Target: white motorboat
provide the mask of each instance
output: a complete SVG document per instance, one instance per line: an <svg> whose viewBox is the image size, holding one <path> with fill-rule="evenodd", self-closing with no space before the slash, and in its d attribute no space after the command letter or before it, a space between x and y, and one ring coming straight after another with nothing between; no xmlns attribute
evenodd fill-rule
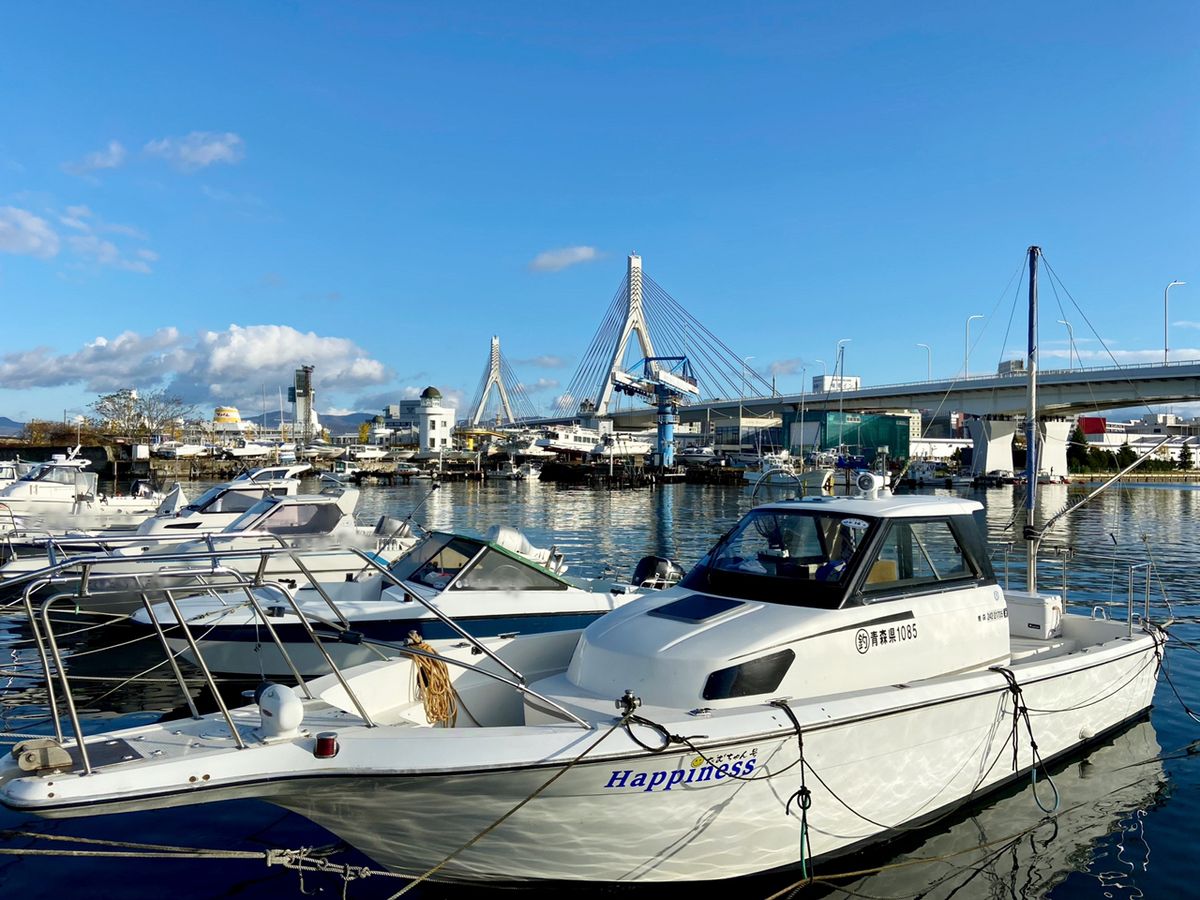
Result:
<svg viewBox="0 0 1200 900"><path fill-rule="evenodd" d="M0 489L0 506L8 516L22 517L27 525L44 527L48 529L102 527L119 524L132 526L155 513L165 496L155 491L138 489L127 496L108 496L99 491L97 473L88 470L91 461L77 456L78 447L69 454L54 454L49 461L36 463L16 480Z"/></svg>
<svg viewBox="0 0 1200 900"><path fill-rule="evenodd" d="M764 454L756 468L747 468L743 473L743 479L757 488L761 486L781 486L801 489L804 493L821 492L831 490L834 478L834 469L827 467L811 467L798 466L790 455L785 451L771 454Z"/></svg>
<svg viewBox="0 0 1200 900"><path fill-rule="evenodd" d="M690 446L682 448L676 453L676 458L682 465L699 466L719 465L721 458L716 452L714 447L710 445L705 446Z"/></svg>
<svg viewBox="0 0 1200 900"><path fill-rule="evenodd" d="M203 444L191 443L180 441L166 441L153 446L150 451L152 455L162 458L176 459L191 458L211 455L211 449Z"/></svg>
<svg viewBox="0 0 1200 900"><path fill-rule="evenodd" d="M384 570L360 566L354 577L302 585L295 593L295 609L273 590L254 589L259 606L270 611L270 624L291 661L305 678L321 675L331 670L324 654L313 645L301 615L325 636L324 649L342 669L395 655L397 647L415 639L438 646L463 640L462 629L474 638L578 629L645 591L605 581L568 578L563 557L555 548L535 548L518 529L496 525L485 536L432 532ZM168 644L186 657L191 657L189 643L174 627L177 609L195 635L202 635L203 660L212 672L288 678L289 666L283 652L270 641L262 642L258 613L243 590L179 599L174 608L163 602L133 615L133 626L150 631L153 617L168 633Z"/></svg>
<svg viewBox="0 0 1200 900"><path fill-rule="evenodd" d="M250 439L239 439L232 444L222 447L220 454L224 459L260 459L274 454L278 450L277 445L273 442L258 441Z"/></svg>
<svg viewBox="0 0 1200 900"><path fill-rule="evenodd" d="M382 446L369 444L352 444L347 449L346 456L353 460L360 461L371 461L383 459L388 453L387 448Z"/></svg>
<svg viewBox="0 0 1200 900"><path fill-rule="evenodd" d="M242 472L229 481L211 488L189 503L178 483L166 494L154 514L144 518L136 526L104 529L73 529L60 533L48 535L42 530L31 530L21 539L10 538L9 545L14 552L30 550L40 557L45 557L47 543L52 542L79 552L100 548L113 539L132 535L141 538L181 536L185 538L222 530L262 499L269 496L291 496L297 494L301 485L300 476L312 468L308 463L261 467Z"/></svg>
<svg viewBox="0 0 1200 900"><path fill-rule="evenodd" d="M17 459L10 460L0 460L0 488L7 486L17 480L32 468L33 464L29 463L24 463Z"/></svg>
<svg viewBox="0 0 1200 900"><path fill-rule="evenodd" d="M314 439L303 446L297 448L296 453L299 458L314 460L319 459L333 459L343 456L347 448L343 446L337 446L321 439Z"/></svg>
<svg viewBox="0 0 1200 900"><path fill-rule="evenodd" d="M138 574L148 586L160 575L181 588L199 580L246 573L269 580L290 579L294 584L297 576L344 579L347 571L357 571L364 564L356 549L370 550L379 561L389 562L405 553L417 542L410 529L391 526L385 516L375 527L358 525L353 518L359 495L358 489L339 485L319 493L264 497L222 529L199 537L191 533L115 536L99 541L94 537L57 539L46 547L45 556L21 556L0 566L0 590L12 600L19 599L25 587L59 566L64 556L76 555L88 560L88 583L95 587L81 609L119 614L141 606L137 590L130 591L116 576ZM64 576L55 580L56 587L71 581Z"/></svg>

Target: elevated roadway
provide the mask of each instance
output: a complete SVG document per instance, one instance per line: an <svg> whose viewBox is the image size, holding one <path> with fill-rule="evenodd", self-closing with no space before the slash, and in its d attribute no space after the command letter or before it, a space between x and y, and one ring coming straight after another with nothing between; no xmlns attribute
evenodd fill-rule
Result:
<svg viewBox="0 0 1200 900"><path fill-rule="evenodd" d="M737 418L741 410L746 416L777 414L788 407L815 410L852 411L913 409L936 410L940 416L956 410L969 415L1016 415L1025 412L1027 383L1025 371L1008 374L975 375L971 377L870 386L854 390L710 400L680 408L680 419L686 422ZM1200 400L1200 359L1113 367L1038 370L1038 407L1041 414L1066 416L1132 406L1165 404ZM654 422L654 408L635 408L612 412L612 417L617 428L645 427Z"/></svg>

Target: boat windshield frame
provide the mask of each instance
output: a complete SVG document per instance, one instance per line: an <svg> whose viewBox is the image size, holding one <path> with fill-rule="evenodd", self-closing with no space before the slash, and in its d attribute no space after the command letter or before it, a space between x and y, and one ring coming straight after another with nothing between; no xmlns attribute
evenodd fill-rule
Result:
<svg viewBox="0 0 1200 900"><path fill-rule="evenodd" d="M872 555L875 535L879 532L881 519L822 507L783 508L774 506L752 510L708 552L680 583L683 587L725 597L820 609L836 609L843 606L865 559Z"/></svg>

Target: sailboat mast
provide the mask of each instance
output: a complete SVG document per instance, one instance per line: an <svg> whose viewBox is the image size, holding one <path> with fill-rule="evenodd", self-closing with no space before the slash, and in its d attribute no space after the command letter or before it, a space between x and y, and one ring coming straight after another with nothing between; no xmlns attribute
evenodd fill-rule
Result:
<svg viewBox="0 0 1200 900"><path fill-rule="evenodd" d="M1026 439L1026 519L1025 534L1027 553L1027 567L1026 590L1031 594L1037 591L1037 576L1036 569L1038 537L1034 527L1036 504L1038 464L1037 453L1037 352L1038 334L1037 267L1040 250L1038 246L1030 246L1028 250L1029 278L1028 343L1027 367L1028 371L1027 403L1025 427Z"/></svg>

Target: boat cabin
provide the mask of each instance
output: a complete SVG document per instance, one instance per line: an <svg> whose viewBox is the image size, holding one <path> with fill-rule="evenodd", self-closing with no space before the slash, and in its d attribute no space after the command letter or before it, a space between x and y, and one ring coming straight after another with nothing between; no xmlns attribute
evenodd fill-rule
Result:
<svg viewBox="0 0 1200 900"><path fill-rule="evenodd" d="M583 634L566 674L544 688L571 696L587 708L631 688L647 705L692 708L736 705L753 696L806 698L879 688L1007 664L1011 658L1008 605L988 559L981 523L982 506L974 501L873 491L854 497L812 497L763 505L747 513L674 588L634 601L589 627Z"/></svg>

